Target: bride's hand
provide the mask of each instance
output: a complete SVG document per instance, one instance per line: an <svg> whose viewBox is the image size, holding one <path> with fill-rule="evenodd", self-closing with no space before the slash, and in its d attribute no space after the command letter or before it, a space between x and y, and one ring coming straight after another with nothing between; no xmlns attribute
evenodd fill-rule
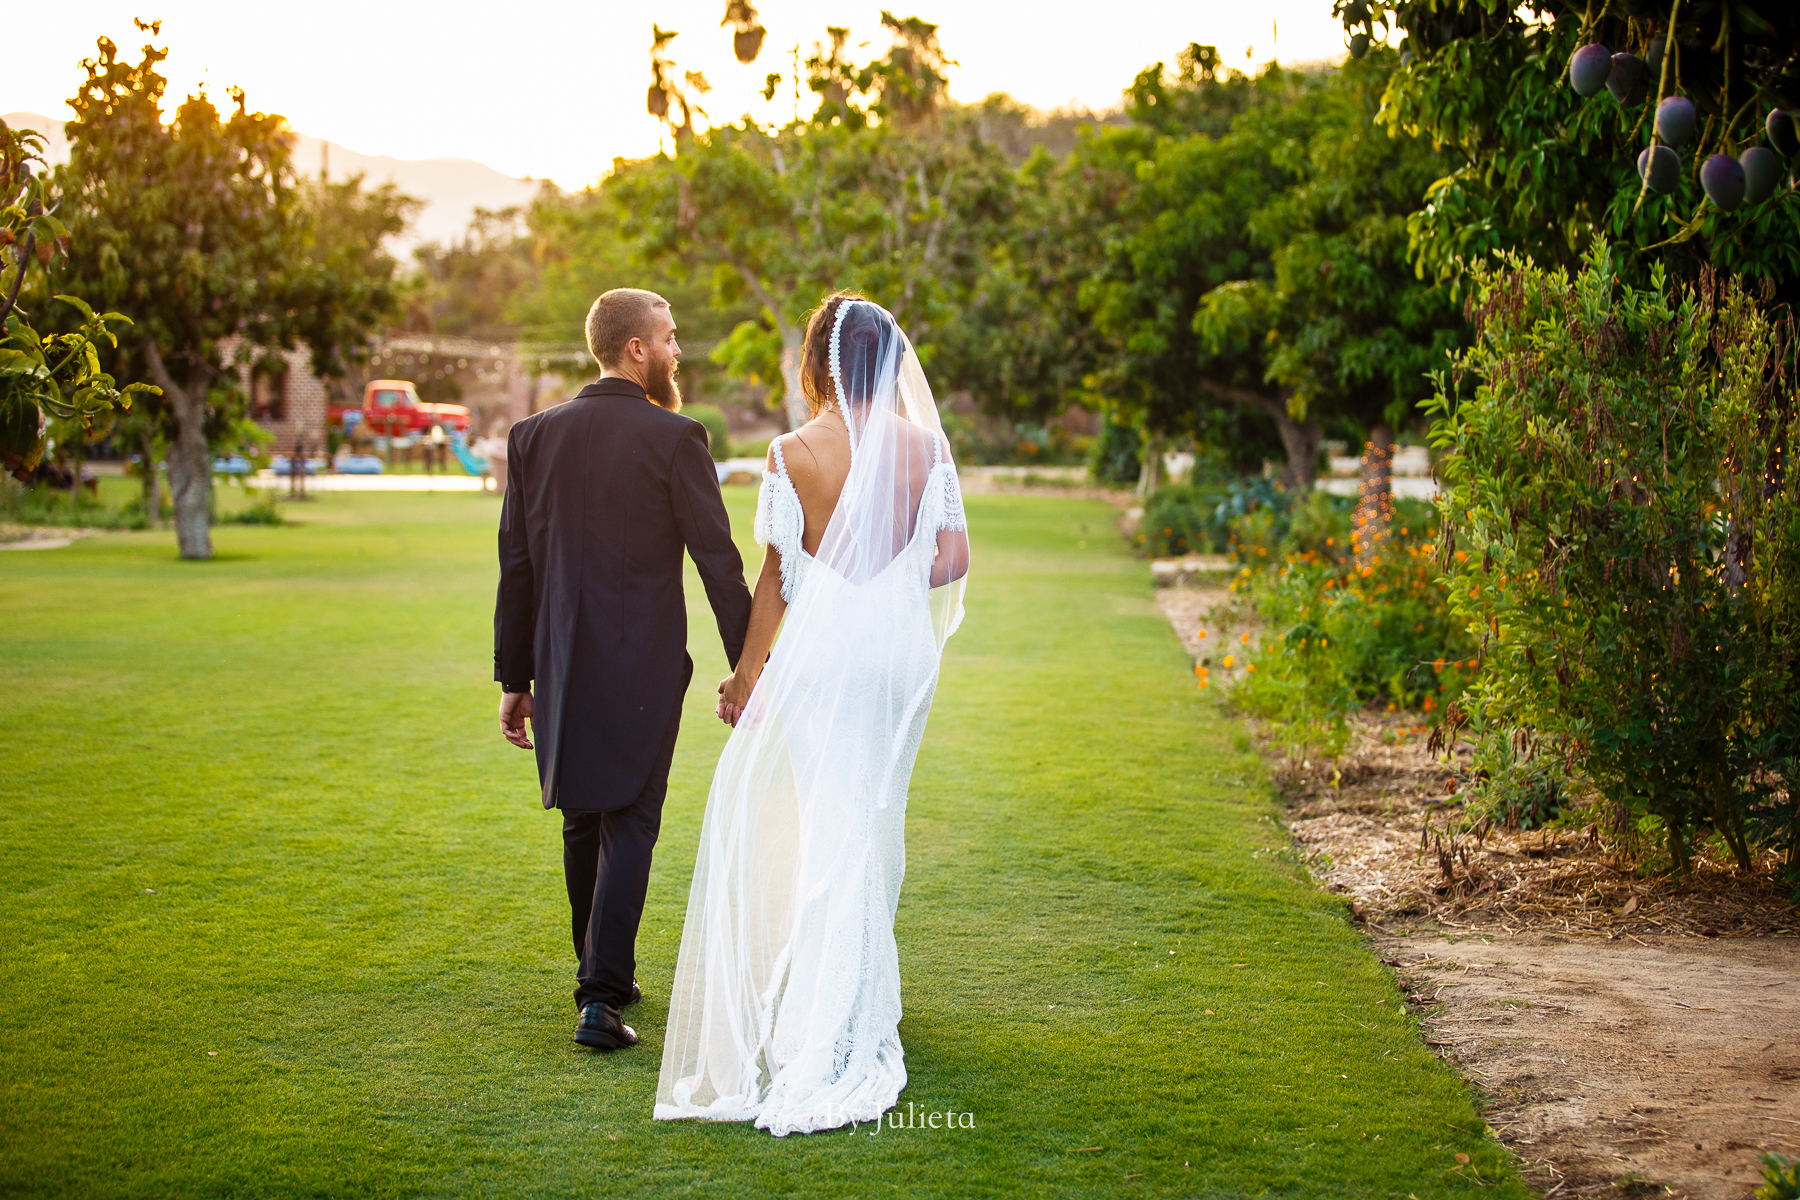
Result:
<svg viewBox="0 0 1800 1200"><path fill-rule="evenodd" d="M719 686L721 717L735 725L747 704L754 687L754 679L745 679L741 673L735 672L722 680Z"/></svg>
<svg viewBox="0 0 1800 1200"><path fill-rule="evenodd" d="M740 709L746 706L755 685L754 679L747 679L741 674L735 673L721 683L721 696L726 703Z"/></svg>

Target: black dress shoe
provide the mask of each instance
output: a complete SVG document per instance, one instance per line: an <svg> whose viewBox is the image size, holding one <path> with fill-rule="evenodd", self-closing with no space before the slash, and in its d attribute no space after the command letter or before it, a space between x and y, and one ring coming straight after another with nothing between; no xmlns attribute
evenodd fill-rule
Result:
<svg viewBox="0 0 1800 1200"><path fill-rule="evenodd" d="M631 989L630 997L621 1008L627 1008L636 1005L642 1001L642 991L638 984L634 982Z"/></svg>
<svg viewBox="0 0 1800 1200"><path fill-rule="evenodd" d="M580 1045L605 1051L637 1045L639 1040L633 1029L624 1025L617 1010L599 1001L593 1001L583 1007L574 1039Z"/></svg>

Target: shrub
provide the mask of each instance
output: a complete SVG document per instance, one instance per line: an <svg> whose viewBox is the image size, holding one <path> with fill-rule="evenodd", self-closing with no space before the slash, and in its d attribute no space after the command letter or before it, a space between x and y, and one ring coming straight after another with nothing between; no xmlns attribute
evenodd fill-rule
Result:
<svg viewBox="0 0 1800 1200"><path fill-rule="evenodd" d="M1567 801L1567 776L1561 759L1549 754L1529 752L1536 747L1521 750L1527 739L1500 736L1487 739L1475 751L1476 782L1471 813L1508 829L1541 829L1561 816Z"/></svg>
<svg viewBox="0 0 1800 1200"><path fill-rule="evenodd" d="M137 501L131 501L120 507L115 507L82 491L77 495L72 509L70 492L42 485L22 486L8 477L0 477L0 494L7 519L23 524L120 530L146 528L147 524Z"/></svg>
<svg viewBox="0 0 1800 1200"><path fill-rule="evenodd" d="M1479 338L1437 381L1433 442L1445 452L1442 558L1454 614L1480 642L1485 669L1471 699L1488 722L1555 745L1619 812L1622 824L1661 828L1675 866L1686 869L1695 840L1711 829L1747 871L1753 842L1785 843L1791 868L1800 846L1793 802L1800 735L1794 704L1800 637L1800 488L1785 459L1796 429L1795 330L1791 319L1771 320L1739 286L1706 272L1694 286L1667 287L1658 269L1649 288L1619 287L1609 248L1601 244L1574 279L1519 261L1478 272L1471 307Z"/></svg>
<svg viewBox="0 0 1800 1200"><path fill-rule="evenodd" d="M279 526L286 523L278 508L277 493L273 490L246 489L249 496L249 505L226 516L215 516L213 523L260 526Z"/></svg>
<svg viewBox="0 0 1800 1200"><path fill-rule="evenodd" d="M1223 552L1226 548L1230 528L1215 518L1222 498L1217 489L1199 485L1172 485L1157 489L1146 501L1140 528L1139 549L1152 556Z"/></svg>
<svg viewBox="0 0 1800 1200"><path fill-rule="evenodd" d="M1026 422L993 423L987 427L992 436L985 436L975 421L966 416L947 411L942 414L943 426L958 462L967 465L1076 465L1089 460L1096 442L1095 438L1072 434L1064 427Z"/></svg>
<svg viewBox="0 0 1800 1200"><path fill-rule="evenodd" d="M1274 481L1257 476L1231 480L1215 473L1217 467L1204 459L1197 463L1194 482L1158 488L1147 501L1137 540L1140 551L1156 557L1189 553L1222 553L1231 551L1245 537L1274 546L1287 534L1293 500Z"/></svg>
<svg viewBox="0 0 1800 1200"><path fill-rule="evenodd" d="M683 414L697 421L707 430L710 455L717 462L731 457L731 444L727 419L722 410L710 404L696 403L683 405L681 410Z"/></svg>
<svg viewBox="0 0 1800 1200"><path fill-rule="evenodd" d="M1101 430L1093 445L1090 469L1093 476L1098 482L1127 484L1137 482L1142 466L1143 439L1138 429L1130 424L1118 422L1110 412L1103 417Z"/></svg>
<svg viewBox="0 0 1800 1200"><path fill-rule="evenodd" d="M1279 740L1297 751L1316 747L1336 755L1347 737L1346 715L1367 704L1422 711L1436 719L1470 682L1477 668L1474 642L1453 617L1434 562L1435 520L1429 505L1401 500L1383 549L1359 567L1349 544L1352 502L1319 492L1285 506L1262 505L1233 521L1234 549L1243 565L1231 589L1245 595L1270 630L1250 656L1249 667L1231 692L1234 703L1271 723Z"/></svg>
<svg viewBox="0 0 1800 1200"><path fill-rule="evenodd" d="M1800 1200L1800 1164L1774 1153L1765 1153L1758 1158L1762 1169L1763 1183L1753 1193L1758 1200Z"/></svg>

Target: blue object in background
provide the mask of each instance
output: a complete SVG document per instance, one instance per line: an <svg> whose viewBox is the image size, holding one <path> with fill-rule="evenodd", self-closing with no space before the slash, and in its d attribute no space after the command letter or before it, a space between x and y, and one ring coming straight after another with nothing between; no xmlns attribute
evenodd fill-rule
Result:
<svg viewBox="0 0 1800 1200"><path fill-rule="evenodd" d="M290 460L287 456L277 456L272 460L271 469L275 475L286 476L292 474L292 468ZM316 475L327 467L325 460L309 458L305 461L304 471L305 475Z"/></svg>
<svg viewBox="0 0 1800 1200"><path fill-rule="evenodd" d="M343 455L337 459L336 468L339 473L354 475L378 475L383 473L383 464L380 458L370 455Z"/></svg>
<svg viewBox="0 0 1800 1200"><path fill-rule="evenodd" d="M490 466L485 456L476 453L469 447L465 432L460 430L450 430L449 435L449 443L462 466L469 475L480 476L487 474Z"/></svg>
<svg viewBox="0 0 1800 1200"><path fill-rule="evenodd" d="M247 475L251 473L252 467L248 460L239 455L234 455L228 458L214 460L212 469L215 474L240 475Z"/></svg>

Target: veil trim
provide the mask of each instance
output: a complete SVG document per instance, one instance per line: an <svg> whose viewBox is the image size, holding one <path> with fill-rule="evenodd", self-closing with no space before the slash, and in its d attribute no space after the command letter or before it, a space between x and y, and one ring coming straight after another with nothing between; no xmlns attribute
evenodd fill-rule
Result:
<svg viewBox="0 0 1800 1200"><path fill-rule="evenodd" d="M850 409L843 386L840 351L840 331L851 305L861 302L856 300L847 300L840 303L834 320L829 347L829 367L836 400L839 405L849 439L852 459L855 453L856 431L850 417Z"/></svg>

